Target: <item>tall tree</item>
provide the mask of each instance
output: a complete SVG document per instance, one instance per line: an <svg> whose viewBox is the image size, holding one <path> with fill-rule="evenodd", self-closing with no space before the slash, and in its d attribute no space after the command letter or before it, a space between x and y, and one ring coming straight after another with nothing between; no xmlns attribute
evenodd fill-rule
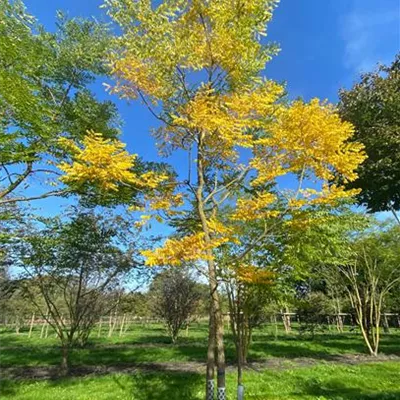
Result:
<svg viewBox="0 0 400 400"><path fill-rule="evenodd" d="M122 34L116 41L116 49L111 57L112 71L117 81L112 91L124 97L140 99L161 123L155 134L162 153L167 155L176 150L186 152L188 159L187 176L175 185L181 208L173 210L192 218L194 209L197 223L190 234L182 238L168 240L162 248L146 253L148 265L177 265L201 261L206 264L211 302L207 359L207 400L214 397L215 365L217 370L218 399L225 400L225 358L221 304L214 250L226 242L239 240L234 221L262 221L277 217L282 224L291 212L313 203L328 203L353 195L356 191L347 191L337 182L326 184L334 178L334 171L339 171L346 182L356 179L354 170L363 159L362 146L356 143L346 144L354 132L351 124L342 122L333 107L316 99L307 104L301 101L283 102L284 88L275 82L264 79L261 74L266 64L277 51L277 47L260 40L267 33L266 26L278 1L271 0L231 1L165 1L155 4L147 0L107 0L108 14L120 25ZM270 232L271 225L266 223L262 232L251 243L243 243L234 263L245 265L245 257L255 244L261 242ZM298 178L297 190L286 190L280 195L280 187L274 186L279 176L290 175ZM158 202L149 203L148 211L166 210L165 217L171 217L167 204ZM228 221L221 222L220 211L229 203L235 205ZM236 190L241 187L246 187L241 196Z"/></svg>
<svg viewBox="0 0 400 400"><path fill-rule="evenodd" d="M355 126L355 134L353 139L363 143L368 157L358 168L358 178L347 185L351 188L361 188L358 198L359 203L366 206L371 212L384 211L391 211L400 225L400 219L396 212L400 210L400 77L400 53L390 66L381 65L376 71L362 75L360 81L349 90L341 90L339 108L341 117Z"/></svg>

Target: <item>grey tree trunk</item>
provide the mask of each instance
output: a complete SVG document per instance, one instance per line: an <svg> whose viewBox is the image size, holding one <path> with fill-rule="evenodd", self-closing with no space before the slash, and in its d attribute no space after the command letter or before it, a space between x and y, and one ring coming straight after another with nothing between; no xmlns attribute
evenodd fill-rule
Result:
<svg viewBox="0 0 400 400"><path fill-rule="evenodd" d="M64 344L62 346L62 359L60 367L60 372L61 376L65 376L68 375L69 369L69 350L68 345Z"/></svg>

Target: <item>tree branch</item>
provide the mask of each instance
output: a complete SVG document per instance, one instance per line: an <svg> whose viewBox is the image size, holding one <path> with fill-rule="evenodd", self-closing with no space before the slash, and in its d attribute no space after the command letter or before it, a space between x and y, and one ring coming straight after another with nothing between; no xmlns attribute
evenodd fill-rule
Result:
<svg viewBox="0 0 400 400"><path fill-rule="evenodd" d="M68 189L63 189L65 190L52 191L45 193L41 195L28 197L23 197L9 198L0 200L0 205L13 203L30 201L33 200L37 200L46 198L54 196L60 196L72 193L72 191Z"/></svg>

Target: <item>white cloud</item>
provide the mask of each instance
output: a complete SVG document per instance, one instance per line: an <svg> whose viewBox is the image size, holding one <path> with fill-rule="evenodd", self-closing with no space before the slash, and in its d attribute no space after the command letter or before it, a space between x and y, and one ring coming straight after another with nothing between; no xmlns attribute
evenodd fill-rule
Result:
<svg viewBox="0 0 400 400"><path fill-rule="evenodd" d="M388 63L394 59L394 55L399 51L400 33L400 2L397 0L353 0L353 2L350 13L345 15L341 23L341 32L345 45L344 63L345 67L357 72L364 71L368 71L374 68L378 62L384 63Z"/></svg>

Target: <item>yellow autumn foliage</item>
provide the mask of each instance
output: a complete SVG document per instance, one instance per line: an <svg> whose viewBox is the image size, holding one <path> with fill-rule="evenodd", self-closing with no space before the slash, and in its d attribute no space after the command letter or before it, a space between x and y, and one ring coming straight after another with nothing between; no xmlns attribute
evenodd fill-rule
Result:
<svg viewBox="0 0 400 400"><path fill-rule="evenodd" d="M221 238L213 239L211 243L208 245L204 239L205 234L200 232L195 234L184 237L180 239L167 239L163 246L154 250L146 250L141 253L146 259L146 265L151 266L179 266L189 262L210 259L206 250L215 248L226 242L227 238Z"/></svg>
<svg viewBox="0 0 400 400"><path fill-rule="evenodd" d="M66 184L73 185L93 184L105 191L116 191L121 183L133 186L137 188L148 188L153 189L168 178L165 174L158 174L150 171L139 176L131 170L134 166L137 156L129 154L125 149L125 144L115 139L104 139L100 133L89 131L83 140L81 148L71 140L64 138L60 138L60 144L72 153L72 163L62 162L57 167L66 174L59 179Z"/></svg>
<svg viewBox="0 0 400 400"><path fill-rule="evenodd" d="M105 5L108 13L119 25L123 33L119 41L122 49L115 52L111 59L111 69L117 81L113 91L125 97L137 97L140 91L150 97L152 101L164 101L179 94L181 75L189 71L197 71L219 67L226 73L224 77L232 87L240 87L258 81L257 74L277 51L276 47L267 48L260 43L260 38L266 35L266 24L272 17L273 10L278 2L277 0L249 0L242 2L227 0L210 1L196 0L189 2L185 0L168 0L155 5L147 0L106 0Z"/></svg>
<svg viewBox="0 0 400 400"><path fill-rule="evenodd" d="M266 192L268 193L260 193L257 197L244 199L238 199L235 212L232 216L232 220L251 221L255 220L259 218L266 218L267 215L271 217L275 215L279 215L279 211L270 210L266 209L276 200L276 195Z"/></svg>
<svg viewBox="0 0 400 400"><path fill-rule="evenodd" d="M275 275L274 273L263 268L258 267L253 265L243 265L243 264L235 269L236 275L239 282L250 284L260 284L265 285L272 284L274 279Z"/></svg>
<svg viewBox="0 0 400 400"><path fill-rule="evenodd" d="M349 142L354 133L354 127L349 123L341 120L336 109L331 105L314 98L309 104L296 100L290 107L281 107L273 123L269 124L267 137L256 140L255 145L255 158L252 165L258 170L258 177L253 184L264 183L284 173L297 172L303 169L310 171L317 177L325 181L333 179L335 170L345 182L354 180L357 176L355 171L357 167L366 157L363 151L363 145L356 142ZM271 170L275 172L271 174Z"/></svg>
<svg viewBox="0 0 400 400"><path fill-rule="evenodd" d="M318 205L334 205L339 201L355 195L357 190L346 191L341 184L355 180L357 167L365 158L362 144L352 141L354 130L352 125L341 120L334 106L320 100L284 102L285 87L261 76L265 65L278 49L274 46L265 45L261 38L267 34L267 25L277 4L277 0L258 0L236 1L171 0L154 3L147 0L106 0L107 11L121 29L118 45L110 59L111 69L116 81L112 91L126 98L140 98L164 124L157 130L156 138L161 149L190 151L188 160L195 162L196 171L205 181L200 194L196 192L196 184L188 179L185 189L188 201L200 206L206 215L207 223L202 223L201 232L178 239L167 240L161 248L145 252L149 265L179 265L184 262L210 258L213 250L226 243L238 243L239 234L234 227L242 222L264 221ZM149 199L147 211L174 213L170 206L179 208L184 202L174 202L172 191L166 195ZM286 175L297 178L298 189L280 190L278 179ZM227 205L234 209L222 224L215 216ZM238 188L247 188L245 196ZM155 181L150 175L147 184ZM211 238L206 240L207 229ZM249 268L250 275L257 274Z"/></svg>

